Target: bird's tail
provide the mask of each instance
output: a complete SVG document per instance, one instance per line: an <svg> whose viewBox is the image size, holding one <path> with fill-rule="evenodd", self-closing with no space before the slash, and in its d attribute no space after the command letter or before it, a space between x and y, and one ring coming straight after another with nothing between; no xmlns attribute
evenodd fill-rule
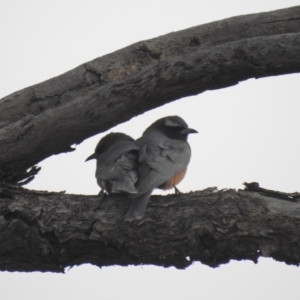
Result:
<svg viewBox="0 0 300 300"><path fill-rule="evenodd" d="M128 211L125 217L125 221L130 221L139 220L143 218L147 205L149 198L152 192L152 190L150 191L145 193L134 198Z"/></svg>

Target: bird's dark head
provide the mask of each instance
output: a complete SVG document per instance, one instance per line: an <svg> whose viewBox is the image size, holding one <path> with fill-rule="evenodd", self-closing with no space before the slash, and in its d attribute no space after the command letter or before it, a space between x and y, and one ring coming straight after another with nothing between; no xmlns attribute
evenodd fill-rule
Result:
<svg viewBox="0 0 300 300"><path fill-rule="evenodd" d="M122 133L116 132L118 133L111 133L102 138L97 145L94 153L87 158L86 161L92 160L93 159L97 159L98 155L105 152L108 151L111 146L118 142L118 143L124 141L122 142L129 141L134 141L134 139L127 135Z"/></svg>
<svg viewBox="0 0 300 300"><path fill-rule="evenodd" d="M197 131L191 128L189 128L187 124L181 117L177 116L169 116L160 119L155 122L150 126L149 126L145 132L154 130L162 133L168 137L169 138L174 139L178 139L183 141L187 141L187 138L189 134L194 133L198 133Z"/></svg>

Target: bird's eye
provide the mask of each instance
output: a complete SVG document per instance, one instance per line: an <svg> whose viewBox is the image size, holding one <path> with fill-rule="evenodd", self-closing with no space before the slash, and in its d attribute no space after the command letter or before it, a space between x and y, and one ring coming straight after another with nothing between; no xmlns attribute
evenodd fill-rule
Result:
<svg viewBox="0 0 300 300"><path fill-rule="evenodd" d="M183 128L179 126L174 126L172 129L177 132L180 132Z"/></svg>

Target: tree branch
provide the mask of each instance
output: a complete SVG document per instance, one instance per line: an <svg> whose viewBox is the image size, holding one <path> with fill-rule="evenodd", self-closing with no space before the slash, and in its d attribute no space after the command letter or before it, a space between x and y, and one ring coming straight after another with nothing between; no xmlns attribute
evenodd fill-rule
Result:
<svg viewBox="0 0 300 300"><path fill-rule="evenodd" d="M111 54L90 62L60 76L13 94L2 99L0 105L0 177L14 183L19 175L40 161L54 154L72 151L71 145L76 144L97 133L104 131L141 113L182 97L193 95L209 90L230 86L246 79L300 72L299 50L300 46L300 6L268 13L237 17L196 27L150 40L138 43Z"/></svg>
<svg viewBox="0 0 300 300"><path fill-rule="evenodd" d="M299 265L300 259L300 204L277 199L274 190L272 197L263 196L256 192L227 190L222 192L211 189L178 195L152 196L144 220L124 223L124 216L130 204L130 200L120 196L105 196L101 199L97 196L67 195L59 193L35 192L5 187L0 190L0 270L19 271L44 271L63 272L65 267L88 263L100 266L118 265L125 266L130 265L151 264L166 267L186 268L196 260L213 268L234 259L238 260L247 259L256 262L260 256L269 257L291 264Z"/></svg>

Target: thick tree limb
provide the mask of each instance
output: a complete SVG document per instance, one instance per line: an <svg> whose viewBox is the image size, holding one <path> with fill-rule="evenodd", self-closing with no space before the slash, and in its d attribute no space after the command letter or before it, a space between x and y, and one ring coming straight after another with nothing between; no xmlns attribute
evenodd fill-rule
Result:
<svg viewBox="0 0 300 300"><path fill-rule="evenodd" d="M300 59L298 54L300 49L300 6L273 12L233 18L200 26L136 44L81 66L63 75L13 94L0 101L0 177L9 181L14 181L30 167L51 155L72 150L71 145L77 143L97 133L104 131L141 113L179 98L200 93L207 90L231 86L245 79L300 72Z"/></svg>
<svg viewBox="0 0 300 300"><path fill-rule="evenodd" d="M121 197L105 196L102 200L95 196L67 195L57 193L31 192L22 189L16 190L5 187L1 189L0 216L0 270L19 271L44 271L63 272L65 267L88 263L100 266L117 265L125 266L129 265L150 264L166 267L186 268L196 260L213 267L229 262L230 259L248 259L256 262L260 256L270 257L289 264L300 265L300 203L289 202L274 198L277 192L273 192L273 198L261 195L257 192L228 190L224 191L215 191L211 189L186 194L152 197L144 219L131 223L123 221L131 200Z"/></svg>

